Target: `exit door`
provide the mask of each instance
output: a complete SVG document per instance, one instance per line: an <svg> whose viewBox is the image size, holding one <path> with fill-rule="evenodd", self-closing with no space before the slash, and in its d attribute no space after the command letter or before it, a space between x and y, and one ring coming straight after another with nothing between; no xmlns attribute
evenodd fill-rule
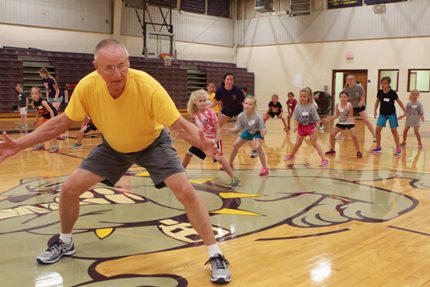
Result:
<svg viewBox="0 0 430 287"><path fill-rule="evenodd" d="M332 89L333 101L334 105L338 102L338 97L340 93L344 89L346 81L346 78L348 74L353 74L355 77L356 83L361 85L363 88L367 96L367 93L368 71L366 70L333 70L332 75ZM334 106L332 110L334 111ZM366 104L367 106L367 101Z"/></svg>

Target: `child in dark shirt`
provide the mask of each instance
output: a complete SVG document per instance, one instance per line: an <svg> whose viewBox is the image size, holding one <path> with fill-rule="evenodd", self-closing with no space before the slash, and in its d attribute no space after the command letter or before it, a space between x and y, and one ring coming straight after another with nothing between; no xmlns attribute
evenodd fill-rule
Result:
<svg viewBox="0 0 430 287"><path fill-rule="evenodd" d="M288 130L285 119L284 120L283 113L283 109L282 105L279 101L279 96L275 94L273 96L272 94L272 99L269 103L268 105L268 109L264 115L263 119L265 123L269 118L273 118L277 117L277 118L281 119L282 122L284 126L284 130L287 132Z"/></svg>
<svg viewBox="0 0 430 287"><path fill-rule="evenodd" d="M396 146L395 150L394 155L400 155L401 153L399 135L397 130L398 126L398 118L396 113L395 102L397 102L405 114L405 108L402 102L395 91L391 89L390 85L391 81L391 77L383 77L381 80L381 88L378 92L377 97L375 104L374 113L375 119L377 116L376 139L376 146L372 150L373 153L379 153L382 151L381 146L381 134L382 128L386 127L386 122L389 121L390 127ZM377 115L378 115L377 110L380 105L380 112L378 118Z"/></svg>
<svg viewBox="0 0 430 287"><path fill-rule="evenodd" d="M40 126L58 115L57 111L53 105L41 96L40 88L34 86L31 90L31 96L33 100L33 105L36 112L36 119L34 125ZM51 146L48 151L52 153L59 153L59 148L56 140L52 140ZM45 150L45 147L43 143L39 143L33 147L33 150Z"/></svg>
<svg viewBox="0 0 430 287"><path fill-rule="evenodd" d="M18 105L21 119L19 127L22 128L27 128L28 126L27 114L29 102L27 97L24 92L23 86L21 83L17 83L15 87L16 92L18 95Z"/></svg>

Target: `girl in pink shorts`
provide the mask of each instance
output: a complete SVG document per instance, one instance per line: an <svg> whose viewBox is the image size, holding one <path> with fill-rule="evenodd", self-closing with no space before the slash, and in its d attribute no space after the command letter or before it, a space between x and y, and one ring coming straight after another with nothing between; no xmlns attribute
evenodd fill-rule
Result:
<svg viewBox="0 0 430 287"><path fill-rule="evenodd" d="M313 94L311 89L307 87L300 91L300 96L299 103L296 107L293 114L294 124L294 131L297 131L297 140L295 145L292 151L286 156L284 158L286 161L294 159L295 155L302 144L305 137L309 136L312 144L318 153L321 158L321 166L324 167L328 165L328 161L325 156L321 148L317 142L318 136L315 132L316 130L316 126L319 126L320 120L316 109L313 104L314 100Z"/></svg>

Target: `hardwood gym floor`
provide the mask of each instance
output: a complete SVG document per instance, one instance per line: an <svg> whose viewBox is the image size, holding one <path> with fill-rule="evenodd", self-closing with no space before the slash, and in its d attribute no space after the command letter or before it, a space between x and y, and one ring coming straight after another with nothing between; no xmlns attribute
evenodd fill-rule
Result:
<svg viewBox="0 0 430 287"><path fill-rule="evenodd" d="M304 143L294 162L283 162L282 157L295 141L295 135L285 136L280 121L272 120L268 122L268 132L265 145L270 171L268 178L258 177L260 160L249 158L250 151L248 145L242 149L234 164L242 183L234 191L227 186L228 178L210 159L203 162L193 159L188 170L190 179L209 207L214 230L231 265L233 277L230 287L271 286L430 286L430 215L430 144L430 128L426 123L422 129L424 149L419 151L412 132L401 156L394 157L390 130L383 130L383 154L375 155L368 153L373 143L370 135L358 120L359 145L364 146L364 159L356 159L349 135L337 143L338 154L330 159L329 168L320 168L318 156L310 144ZM145 171L138 167L132 168L114 190L100 184L81 196L81 216L75 228L74 240L77 248L75 255L52 265L42 266L36 263L35 258L58 231L58 194L61 183L100 140L98 135L84 139L84 150L70 149L77 131L70 131L67 140L60 142L61 150L59 154L27 150L8 160L0 166L0 243L2 254L0 273L1 286L126 286L193 287L210 286L209 272L203 264L206 260L206 251L188 223L182 208L167 189L155 190ZM13 130L18 120L0 119L0 129ZM224 152L228 155L235 135L224 135ZM175 140L175 146L182 157L189 145L181 140ZM329 126L320 136L323 149L327 150Z"/></svg>

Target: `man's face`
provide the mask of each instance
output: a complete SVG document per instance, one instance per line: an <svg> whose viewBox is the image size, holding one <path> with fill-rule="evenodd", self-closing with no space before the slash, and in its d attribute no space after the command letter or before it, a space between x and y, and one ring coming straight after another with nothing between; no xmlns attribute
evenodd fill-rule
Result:
<svg viewBox="0 0 430 287"><path fill-rule="evenodd" d="M108 46L103 48L98 51L94 63L95 68L105 81L108 87L109 91L115 93L122 92L126 84L129 65L129 59L127 53L120 47L112 46Z"/></svg>

